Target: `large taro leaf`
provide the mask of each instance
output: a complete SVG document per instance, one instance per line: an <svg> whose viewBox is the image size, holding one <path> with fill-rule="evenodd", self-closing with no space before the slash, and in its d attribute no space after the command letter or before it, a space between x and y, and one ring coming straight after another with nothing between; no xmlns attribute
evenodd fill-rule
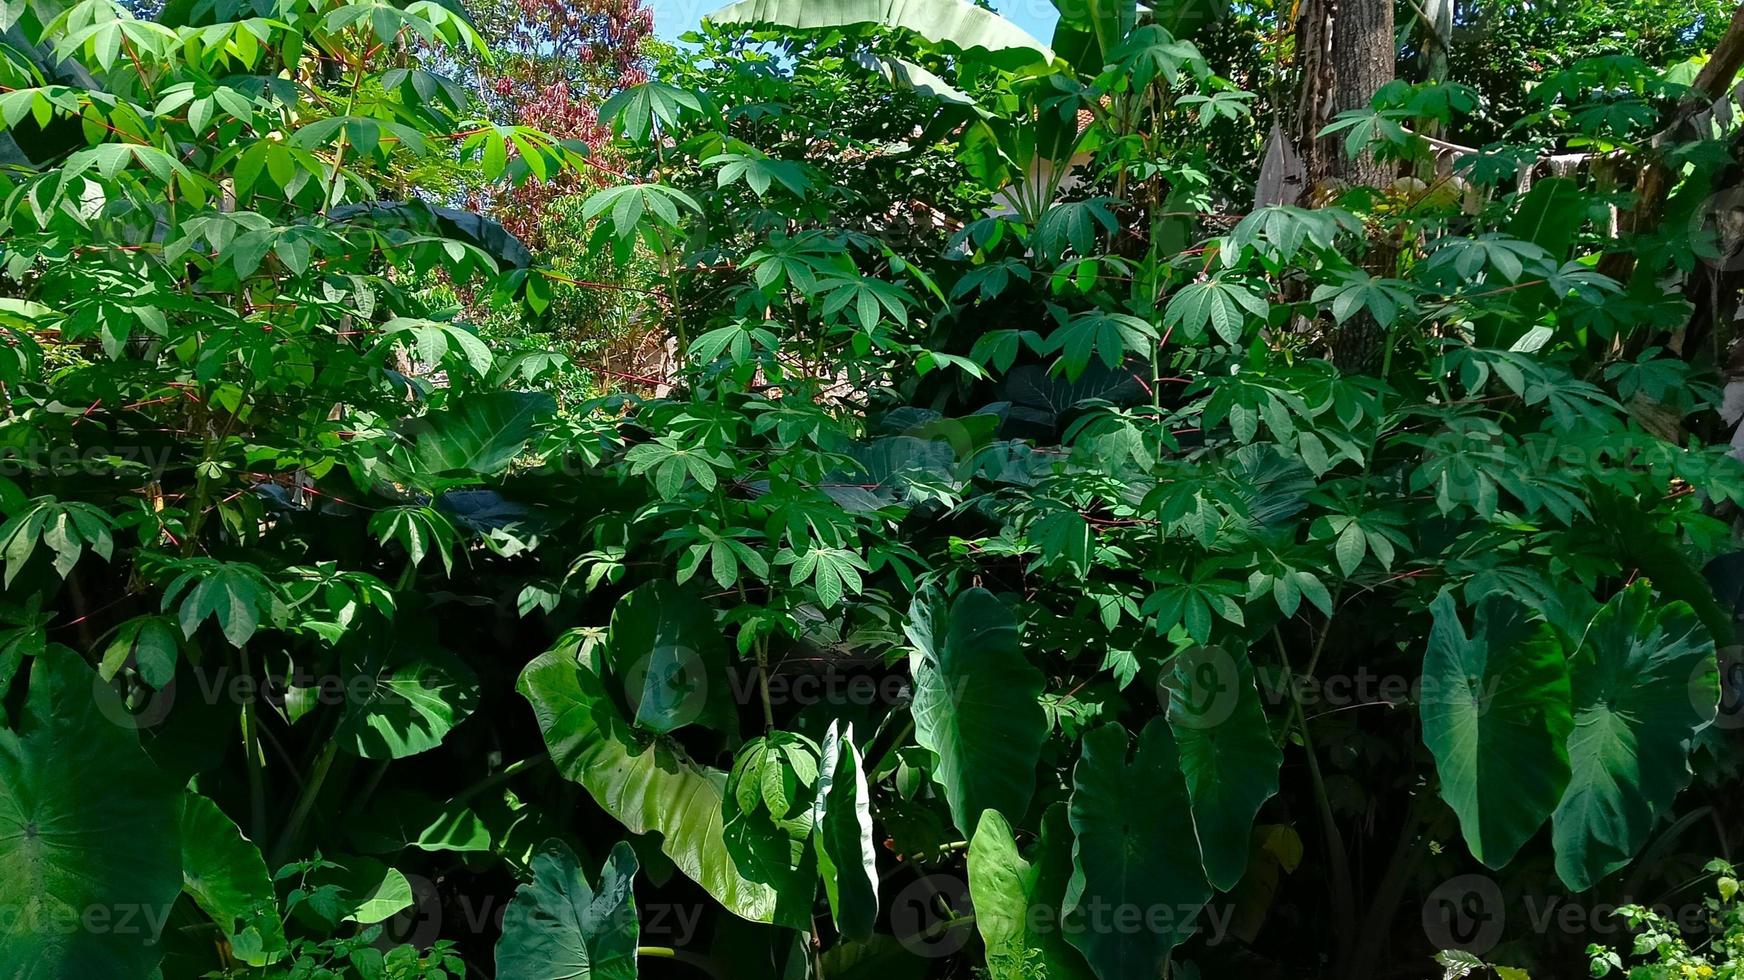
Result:
<svg viewBox="0 0 1744 980"><path fill-rule="evenodd" d="M734 721L735 710L726 668L728 653L723 635L712 610L692 593L670 583L650 581L627 594L614 607L606 653L611 675L623 692L625 702L637 727L661 735L693 723L723 729Z"/></svg>
<svg viewBox="0 0 1744 980"><path fill-rule="evenodd" d="M244 837L234 822L210 799L189 792L182 799L180 826L183 890L221 928L236 958L256 968L278 961L288 949L272 880L258 848Z"/></svg>
<svg viewBox="0 0 1744 980"><path fill-rule="evenodd" d="M1720 694L1714 642L1688 603L1673 602L1655 607L1651 584L1641 579L1608 602L1594 618L1571 665L1575 726L1567 745L1573 777L1552 818L1557 873L1568 887L1582 892L1628 862L1692 776L1688 758L1695 736L1715 719Z"/></svg>
<svg viewBox="0 0 1744 980"><path fill-rule="evenodd" d="M932 775L943 791L957 827L967 833L976 826L983 811L993 808L1014 821L1023 818L1035 789L1035 769L1050 726L1039 700L1046 677L1026 659L1020 647L1018 625L1013 613L989 591L977 588L960 594L946 611L938 595L921 595L912 603L906 633L912 644L910 663L915 689L912 711L917 741L937 758Z"/></svg>
<svg viewBox="0 0 1744 980"><path fill-rule="evenodd" d="M465 398L453 407L430 412L409 424L408 433L412 440L411 460L416 472L427 475L492 475L507 469L533 434L536 421L553 413L556 405L549 395L541 393L499 391Z"/></svg>
<svg viewBox="0 0 1744 980"><path fill-rule="evenodd" d="M1247 870L1253 821L1263 803L1278 792L1283 754L1271 734L1247 655L1232 655L1218 647L1195 647L1182 652L1175 660L1167 717L1179 747L1182 774L1189 794L1194 826L1208 879L1219 891L1234 888Z"/></svg>
<svg viewBox="0 0 1744 980"><path fill-rule="evenodd" d="M1424 742L1435 759L1441 795L1457 815L1467 844L1475 858L1491 868L1502 868L1550 816L1569 781L1568 737L1573 728L1569 676L1562 647L1549 623L1531 621L1529 609L1512 598L1491 595L1478 607L1471 635L1467 637L1451 594L1444 591L1432 604L1434 619L1422 673L1420 711Z"/></svg>
<svg viewBox="0 0 1744 980"><path fill-rule="evenodd" d="M839 731L837 722L832 721L823 743L813 815L818 868L837 928L847 940L869 940L877 913L877 877L870 810L870 795L859 752L854 745L852 724Z"/></svg>
<svg viewBox="0 0 1744 980"><path fill-rule="evenodd" d="M1068 818L1075 835L1074 866L1064 902L1066 934L1101 980L1159 977L1172 950L1194 932L1193 919L1214 892L1203 871L1190 811L1191 801L1179 765L1177 745L1165 719L1153 718L1140 733L1135 754L1128 762L1129 735L1119 724L1106 724L1087 733L1074 771Z"/></svg>
<svg viewBox="0 0 1744 980"><path fill-rule="evenodd" d="M422 647L403 646L386 649L372 649L350 666L356 683L347 685L345 713L334 736L345 750L362 757L374 759L397 759L427 751L439 745L451 729L469 716L478 703L478 682L472 670L452 654L434 646Z"/></svg>
<svg viewBox="0 0 1744 980"><path fill-rule="evenodd" d="M159 959L158 934L182 887L178 833L180 791L158 772L138 744L132 729L116 721L124 716L120 703L73 651L50 645L32 663L27 697L16 731L0 727L0 970L11 980L95 978L126 980L151 976ZM111 699L105 711L98 699Z"/></svg>
<svg viewBox="0 0 1744 980"><path fill-rule="evenodd" d="M643 736L618 714L599 678L565 654L549 652L527 664L516 687L531 704L546 745L559 772L587 789L597 803L633 833L659 833L662 850L684 874L697 882L727 909L746 919L809 929L814 870L806 863L793 861L788 839L776 839L781 832L743 821L735 822L733 842L725 843L728 832L723 812L727 773L697 764L667 738Z"/></svg>
<svg viewBox="0 0 1744 980"><path fill-rule="evenodd" d="M976 916L976 924L985 945L990 980L1028 980L1033 965L1027 957L1037 956L1047 980L1088 980L1090 973L1080 953L1069 945L1057 925L1059 908L1072 873L1071 834L1064 805L1054 804L1044 815L1041 832L1032 852L1033 861L1021 857L1008 822L995 810L984 813L971 841L967 858L967 873Z"/></svg>
<svg viewBox="0 0 1744 980"><path fill-rule="evenodd" d="M628 842L616 843L606 860L597 889L589 884L573 851L559 840L548 841L531 862L531 881L519 887L505 912L495 953L497 976L519 980L636 980L639 927L632 886L639 865Z"/></svg>
<svg viewBox="0 0 1744 980"><path fill-rule="evenodd" d="M1052 61L1053 52L1018 26L991 11L964 0L742 0L715 11L705 19L717 25L770 26L802 31L875 24L912 31L930 42L964 52L985 52L990 61L1010 66Z"/></svg>

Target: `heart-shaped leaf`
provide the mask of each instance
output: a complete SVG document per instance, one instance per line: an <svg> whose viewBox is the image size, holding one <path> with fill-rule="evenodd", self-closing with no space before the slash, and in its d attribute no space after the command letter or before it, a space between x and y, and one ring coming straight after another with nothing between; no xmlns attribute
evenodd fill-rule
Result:
<svg viewBox="0 0 1744 980"><path fill-rule="evenodd" d="M598 677L567 654L549 652L532 661L521 674L516 688L531 704L549 752L559 772L586 788L597 803L633 833L659 833L663 851L677 867L731 911L750 920L808 929L816 881L810 864L794 862L790 843L760 825L736 824L734 844L721 846L728 833L723 811L727 773L695 763L670 739L644 737L618 714Z"/></svg>
<svg viewBox="0 0 1744 980"><path fill-rule="evenodd" d="M611 675L624 691L625 702L638 728L661 735L694 723L722 729L735 720L735 707L726 668L727 654L724 638L712 609L690 592L666 582L650 582L626 594L614 608L606 653Z"/></svg>
<svg viewBox="0 0 1744 980"><path fill-rule="evenodd" d="M520 980L636 980L639 925L631 884L639 866L630 844L621 841L613 847L602 869L597 889L589 884L572 849L558 840L548 841L531 862L531 881L519 887L505 913L495 955L498 976Z"/></svg>
<svg viewBox="0 0 1744 980"><path fill-rule="evenodd" d="M1104 725L1085 734L1080 762L1074 768L1068 820L1076 836L1073 872L1064 901L1066 938L1081 952L1100 980L1160 976L1172 950L1194 933L1193 920L1214 892L1203 870L1191 814L1191 800L1179 764L1179 752L1166 720L1157 716L1143 728L1130 762L1128 733L1118 724Z"/></svg>
<svg viewBox="0 0 1744 980"><path fill-rule="evenodd" d="M1182 771L1190 797L1193 821L1207 876L1216 888L1227 891L1238 883L1247 869L1252 824L1262 804L1279 790L1278 774L1284 757L1271 734L1246 652L1235 656L1218 647L1195 647L1182 652L1174 661L1168 718L1179 747Z"/></svg>
<svg viewBox="0 0 1744 980"><path fill-rule="evenodd" d="M180 824L183 889L231 940L232 953L254 967L276 962L288 949L272 880L259 850L244 837L234 822L211 800L190 792L183 797Z"/></svg>
<svg viewBox="0 0 1744 980"><path fill-rule="evenodd" d="M17 730L0 729L0 911L0 961L9 977L143 979L153 972L160 955L156 939L182 886L178 824L180 793L150 762L130 729L121 724L122 705L72 650L50 645L32 664L27 698ZM110 699L109 711L100 709L99 698ZM104 928L88 927L99 916Z"/></svg>
<svg viewBox="0 0 1744 980"><path fill-rule="evenodd" d="M334 736L344 749L367 759L397 759L427 751L438 746L451 729L471 713L478 701L478 683L472 671L454 655L437 647L421 649L395 648L386 651L372 650L353 667L358 684L348 686L346 712Z"/></svg>
<svg viewBox="0 0 1744 980"><path fill-rule="evenodd" d="M1036 765L1050 726L1039 700L1046 677L1026 659L1020 647L1018 624L1012 612L989 591L973 588L958 596L947 613L937 595L921 595L912 604L906 632L913 646L909 660L916 690L912 710L917 741L938 758L932 777L942 787L958 829L975 827L984 810L995 809L1011 819L1022 819L1034 794Z"/></svg>
<svg viewBox="0 0 1744 980"><path fill-rule="evenodd" d="M1490 868L1502 868L1550 816L1569 781L1568 738L1574 726L1568 671L1561 645L1549 623L1533 622L1525 605L1505 596L1489 596L1478 608L1470 638L1461 625L1452 595L1444 591L1432 604L1434 620L1423 668L1420 710L1424 741L1434 757L1444 799L1457 815L1471 853Z"/></svg>
<svg viewBox="0 0 1744 980"><path fill-rule="evenodd" d="M1072 872L1071 834L1064 805L1056 804L1046 812L1031 862L1021 857L1008 822L996 811L985 811L969 847L967 869L978 929L987 948L986 959L991 980L1027 980L1032 974L1031 956L1037 957L1048 980L1088 980L1090 972L1081 955L1067 943L1056 918Z"/></svg>
<svg viewBox="0 0 1744 980"><path fill-rule="evenodd" d="M1655 607L1650 583L1640 579L1608 602L1593 619L1571 664L1575 727L1567 743L1573 777L1552 818L1557 872L1567 886L1582 892L1629 861L1645 842L1654 825L1692 778L1688 757L1696 734L1716 718L1720 691L1714 641L1687 602L1673 602Z"/></svg>

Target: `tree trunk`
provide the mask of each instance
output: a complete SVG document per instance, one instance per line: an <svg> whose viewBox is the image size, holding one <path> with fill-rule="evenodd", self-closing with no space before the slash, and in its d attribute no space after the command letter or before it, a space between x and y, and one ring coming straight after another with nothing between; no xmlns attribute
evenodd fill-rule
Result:
<svg viewBox="0 0 1744 980"><path fill-rule="evenodd" d="M1297 31L1302 76L1298 112L1298 131L1311 187L1333 178L1345 184L1386 188L1392 181L1392 168L1365 153L1352 160L1344 151L1342 134L1322 139L1316 134L1340 112L1367 107L1375 92L1395 78L1395 58L1393 0L1303 0Z"/></svg>
<svg viewBox="0 0 1744 980"><path fill-rule="evenodd" d="M1297 142L1301 146L1307 187L1304 203L1313 206L1332 201L1344 187L1357 186L1385 189L1393 182L1394 168L1365 152L1353 159L1345 152L1343 133L1320 139L1317 134L1341 111L1367 107L1376 92L1395 78L1394 0L1303 0L1296 34L1301 77L1297 113ZM1330 327L1326 338L1330 358L1341 370L1352 373L1376 373L1383 361L1388 339L1386 331L1366 313L1360 313L1341 326ZM1390 240L1372 240L1363 264L1376 277L1394 276L1398 248Z"/></svg>
<svg viewBox="0 0 1744 980"><path fill-rule="evenodd" d="M1336 84L1335 109L1339 112L1367 107L1375 93L1395 78L1394 9L1393 0L1338 0L1334 23L1333 50ZM1380 163L1367 152L1352 160L1339 145L1333 155L1336 162L1332 175L1342 179L1348 184L1384 188L1392 184L1393 170L1392 165ZM1342 144L1342 136L1334 136L1333 141Z"/></svg>

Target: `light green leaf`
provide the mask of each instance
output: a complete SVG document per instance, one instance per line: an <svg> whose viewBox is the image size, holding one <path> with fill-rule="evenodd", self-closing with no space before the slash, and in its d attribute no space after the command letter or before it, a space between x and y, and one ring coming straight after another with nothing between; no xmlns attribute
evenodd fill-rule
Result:
<svg viewBox="0 0 1744 980"><path fill-rule="evenodd" d="M697 882L727 909L747 919L808 929L816 874L807 862L795 861L787 840L739 837L736 844L722 846L727 834L723 805L727 773L695 763L670 739L643 737L617 714L598 678L569 657L553 651L533 660L522 673L516 688L531 703L546 745L559 772L585 787L597 803L633 833L659 833L662 850L686 876Z"/></svg>
<svg viewBox="0 0 1744 980"><path fill-rule="evenodd" d="M815 838L819 873L822 878L834 921L843 935L851 940L869 940L878 911L877 876L870 808L870 795L858 750L854 745L852 724L839 731L839 722L832 721L824 740L812 818L816 833Z"/></svg>
<svg viewBox="0 0 1744 980"><path fill-rule="evenodd" d="M1033 864L1020 855L1009 824L996 810L984 812L968 849L967 869L978 929L987 948L987 963L992 980L1030 980L1030 951L1037 953L1048 980L1088 980L1090 972L1081 955L1066 942L1065 935L1054 924L1072 872L1071 834L1064 805L1054 804L1044 816L1042 830L1033 850Z"/></svg>
<svg viewBox="0 0 1744 980"><path fill-rule="evenodd" d="M865 24L877 24L909 30L932 42L958 51L978 53L1008 67L1054 60L1053 52L1025 31L991 11L964 0L742 0L709 14L706 19L717 25L779 26L800 32Z"/></svg>

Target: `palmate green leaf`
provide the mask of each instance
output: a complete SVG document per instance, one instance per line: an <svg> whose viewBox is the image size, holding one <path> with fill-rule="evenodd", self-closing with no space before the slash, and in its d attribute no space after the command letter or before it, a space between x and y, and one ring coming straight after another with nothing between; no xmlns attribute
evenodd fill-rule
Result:
<svg viewBox="0 0 1744 980"><path fill-rule="evenodd" d="M716 470L731 471L733 461L723 453L715 452L702 446L689 444L672 435L665 435L653 441L636 445L624 456L632 475L640 476L652 472L656 491L664 500L671 500L683 490L687 482L693 482L704 491L713 491L719 482Z"/></svg>
<svg viewBox="0 0 1744 980"><path fill-rule="evenodd" d="M1183 71L1200 80L1207 76L1210 70L1206 60L1196 45L1189 41L1175 38L1163 25L1148 24L1131 32L1121 44L1109 53L1116 70L1128 79L1133 89L1142 89L1158 82L1173 88L1182 84Z"/></svg>
<svg viewBox="0 0 1744 980"><path fill-rule="evenodd" d="M226 937L242 937L232 943L233 953L248 952L243 961L257 967L278 961L288 949L274 886L260 852L214 802L190 791L184 795L181 807L180 830L183 890L220 928Z"/></svg>
<svg viewBox="0 0 1744 980"><path fill-rule="evenodd" d="M1375 279L1364 272L1349 272L1341 282L1317 285L1310 299L1315 303L1329 302L1335 321L1342 324L1364 310L1381 326L1390 327L1397 319L1401 311L1408 310L1414 305L1414 298L1403 281L1391 279Z"/></svg>
<svg viewBox="0 0 1744 980"><path fill-rule="evenodd" d="M1434 618L1422 675L1420 710L1424 742L1435 759L1442 797L1454 810L1471 853L1489 868L1502 868L1549 818L1570 779L1568 740L1573 727L1568 670L1561 645L1549 623L1532 621L1527 607L1507 596L1491 596L1479 605L1469 639L1460 621L1451 593L1442 592L1431 606Z"/></svg>
<svg viewBox="0 0 1744 980"><path fill-rule="evenodd" d="M240 647L252 637L263 620L270 617L277 603L276 590L260 568L245 562L223 562L210 559L192 559L179 565L184 569L165 590L161 604L162 611L167 612L174 608L184 636L191 639L207 618L215 620L232 647Z"/></svg>
<svg viewBox="0 0 1744 980"><path fill-rule="evenodd" d="M1247 870L1252 823L1262 804L1278 792L1283 753L1272 737L1247 653L1232 654L1219 647L1193 647L1175 657L1167 718L1179 747L1181 772L1189 795L1194 826L1207 879L1217 889L1227 891L1235 887Z"/></svg>
<svg viewBox="0 0 1744 980"><path fill-rule="evenodd" d="M9 588L40 544L53 554L53 568L62 579L69 574L87 549L107 561L112 557L113 543L110 517L94 505L80 502L62 502L46 496L36 498L0 526L0 560L4 560L7 569L0 583Z"/></svg>
<svg viewBox="0 0 1744 980"><path fill-rule="evenodd" d="M915 687L912 709L917 742L937 757L931 777L942 788L958 829L975 826L984 810L996 810L1011 819L1021 819L1034 793L1037 761L1050 727L1038 699L1045 685L1045 675L1028 661L1020 647L1019 626L1012 612L990 592L976 588L960 594L947 609L941 596L923 593L914 600L905 632L912 645L909 660Z"/></svg>
<svg viewBox="0 0 1744 980"><path fill-rule="evenodd" d="M159 689L165 687L174 676L181 645L175 624L166 616L141 616L123 623L105 651L98 671L105 681L110 680L126 665L132 662L144 684Z"/></svg>
<svg viewBox="0 0 1744 980"><path fill-rule="evenodd" d="M728 832L723 814L727 773L694 763L677 744L665 738L640 736L617 712L598 677L564 654L549 652L532 661L518 678L517 689L531 703L546 745L559 773L585 787L597 803L633 833L659 833L661 848L682 873L699 884L729 911L746 919L808 930L816 879L809 861L795 861L787 839L746 827L735 845L722 846Z"/></svg>
<svg viewBox="0 0 1744 980"><path fill-rule="evenodd" d="M152 975L161 952L156 940L182 884L178 823L182 795L175 785L158 771L139 746L132 728L117 722L126 710L72 650L50 645L32 664L27 698L16 730L0 728L0 910L0 962L10 976L28 980L85 977L119 980L143 980ZM103 915L107 929L86 929L87 915Z"/></svg>
<svg viewBox="0 0 1744 980"><path fill-rule="evenodd" d="M910 308L915 305L914 297L901 287L875 278L858 275L850 277L833 275L820 282L823 314L836 317L846 311L848 317L870 334L886 315L897 324L908 323Z"/></svg>
<svg viewBox="0 0 1744 980"><path fill-rule="evenodd" d="M742 180L759 199L766 195L772 184L779 183L796 197L804 197L813 185L804 165L791 161L740 153L728 153L712 156L702 161L703 167L719 167L716 187L723 188Z"/></svg>
<svg viewBox="0 0 1744 980"><path fill-rule="evenodd" d="M878 910L878 884L868 788L860 754L853 742L853 725L832 721L824 740L812 818L818 867L834 921L842 936L860 942L870 938Z"/></svg>
<svg viewBox="0 0 1744 980"><path fill-rule="evenodd" d="M1215 616L1237 626L1245 625L1243 610L1237 599L1244 592L1239 584L1220 577L1223 567L1219 562L1195 562L1190 579L1165 568L1151 574L1159 587L1144 600L1141 610L1144 615L1155 617L1151 627L1157 635L1166 635L1177 625L1183 625L1194 640L1201 644L1210 642Z"/></svg>
<svg viewBox="0 0 1744 980"><path fill-rule="evenodd" d="M1262 320L1266 317L1269 307L1264 297L1255 294L1242 284L1216 278L1186 285L1171 298L1164 312L1164 328L1181 330L1185 340L1197 340L1205 336L1209 329L1228 344L1239 343L1245 329L1244 312Z"/></svg>
<svg viewBox="0 0 1744 980"><path fill-rule="evenodd" d="M1066 254L1068 247L1083 258L1098 254L1097 244L1102 235L1113 235L1119 230L1119 219L1114 209L1117 203L1113 198L1098 197L1083 201L1059 202L1050 205L1037 222L1035 236L1044 254L1057 260Z"/></svg>
<svg viewBox="0 0 1744 980"><path fill-rule="evenodd" d="M1557 873L1567 886L1581 892L1628 863L1645 843L1654 826L1692 777L1689 756L1696 735L1716 718L1720 691L1714 641L1688 604L1680 601L1656 604L1650 582L1638 580L1609 601L1594 618L1571 664L1575 727L1566 744L1573 775L1552 819Z"/></svg>
<svg viewBox="0 0 1744 980"><path fill-rule="evenodd" d="M877 24L912 31L934 44L983 57L1009 67L1053 61L1053 52L1015 24L966 0L742 0L710 13L706 19L714 24L781 27L797 31L810 31L864 24Z"/></svg>
<svg viewBox="0 0 1744 980"><path fill-rule="evenodd" d="M452 554L457 537L456 529L448 517L435 508L424 505L401 505L380 510L370 517L369 529L384 545L390 542L398 543L405 551L412 566L417 568L431 552L439 556L445 573L453 574Z"/></svg>
<svg viewBox="0 0 1744 980"><path fill-rule="evenodd" d="M631 884L639 866L634 852L626 841L614 845L602 868L597 889L589 884L573 851L559 839L546 842L530 862L531 880L519 887L504 914L501 934L494 953L498 976L520 980L634 980L637 976L637 946L640 928Z"/></svg>
<svg viewBox="0 0 1744 980"><path fill-rule="evenodd" d="M1220 253L1224 268L1234 268L1243 260L1246 249L1250 248L1275 262L1282 263L1293 261L1309 246L1318 251L1332 250L1342 234L1360 236L1363 232L1362 222L1349 212L1338 208L1309 209L1284 205L1271 205L1254 211L1241 220L1230 232Z"/></svg>
<svg viewBox="0 0 1744 980"><path fill-rule="evenodd" d="M820 748L813 740L796 733L778 730L748 742L738 753L728 780L728 793L742 812L752 812L762 807L776 820L783 820L794 814L798 804L813 796L819 774Z"/></svg>
<svg viewBox="0 0 1744 980"><path fill-rule="evenodd" d="M1124 314L1091 311L1078 315L1049 333L1037 349L1040 354L1059 354L1057 365L1069 381L1075 381L1084 374L1094 355L1109 369L1118 369L1129 355L1147 355L1157 338L1155 327L1140 318Z"/></svg>
<svg viewBox="0 0 1744 980"><path fill-rule="evenodd" d="M345 713L333 737L345 751L369 759L398 759L433 749L477 707L479 697L478 680L469 667L450 652L434 647L419 649L407 647L389 649L373 648L362 654L354 654L348 666Z"/></svg>
<svg viewBox="0 0 1744 980"><path fill-rule="evenodd" d="M645 217L652 216L656 227L671 230L679 228L681 217L680 208L699 215L703 209L693 197L678 189L658 184L629 184L605 188L589 196L583 206L583 218L592 221L609 214L613 234L621 241L633 240L639 233Z"/></svg>
<svg viewBox="0 0 1744 980"><path fill-rule="evenodd" d="M642 143L657 126L667 128L677 125L684 111L702 112L702 103L696 93L659 81L649 81L620 90L599 106L598 115L600 122L613 127L633 143Z"/></svg>
<svg viewBox="0 0 1744 980"><path fill-rule="evenodd" d="M1178 748L1165 719L1156 716L1144 728L1133 751L1126 729L1117 724L1103 725L1084 735L1081 757L1074 768L1068 820L1076 836L1072 874L1064 901L1066 934L1101 980L1159 976L1173 949L1192 935L1194 919L1213 893L1203 869L1191 813L1191 799L1181 770Z"/></svg>
<svg viewBox="0 0 1744 980"><path fill-rule="evenodd" d="M968 849L967 873L976 916L976 925L986 946L990 980L1030 980L1032 973L1029 957L1034 950L1048 980L1089 980L1091 974L1080 953L1067 943L1064 933L1057 926L1061 903L1073 872L1071 838L1065 806L1057 803L1047 810L1029 861L1020 854L1009 823L996 810L983 813Z"/></svg>

